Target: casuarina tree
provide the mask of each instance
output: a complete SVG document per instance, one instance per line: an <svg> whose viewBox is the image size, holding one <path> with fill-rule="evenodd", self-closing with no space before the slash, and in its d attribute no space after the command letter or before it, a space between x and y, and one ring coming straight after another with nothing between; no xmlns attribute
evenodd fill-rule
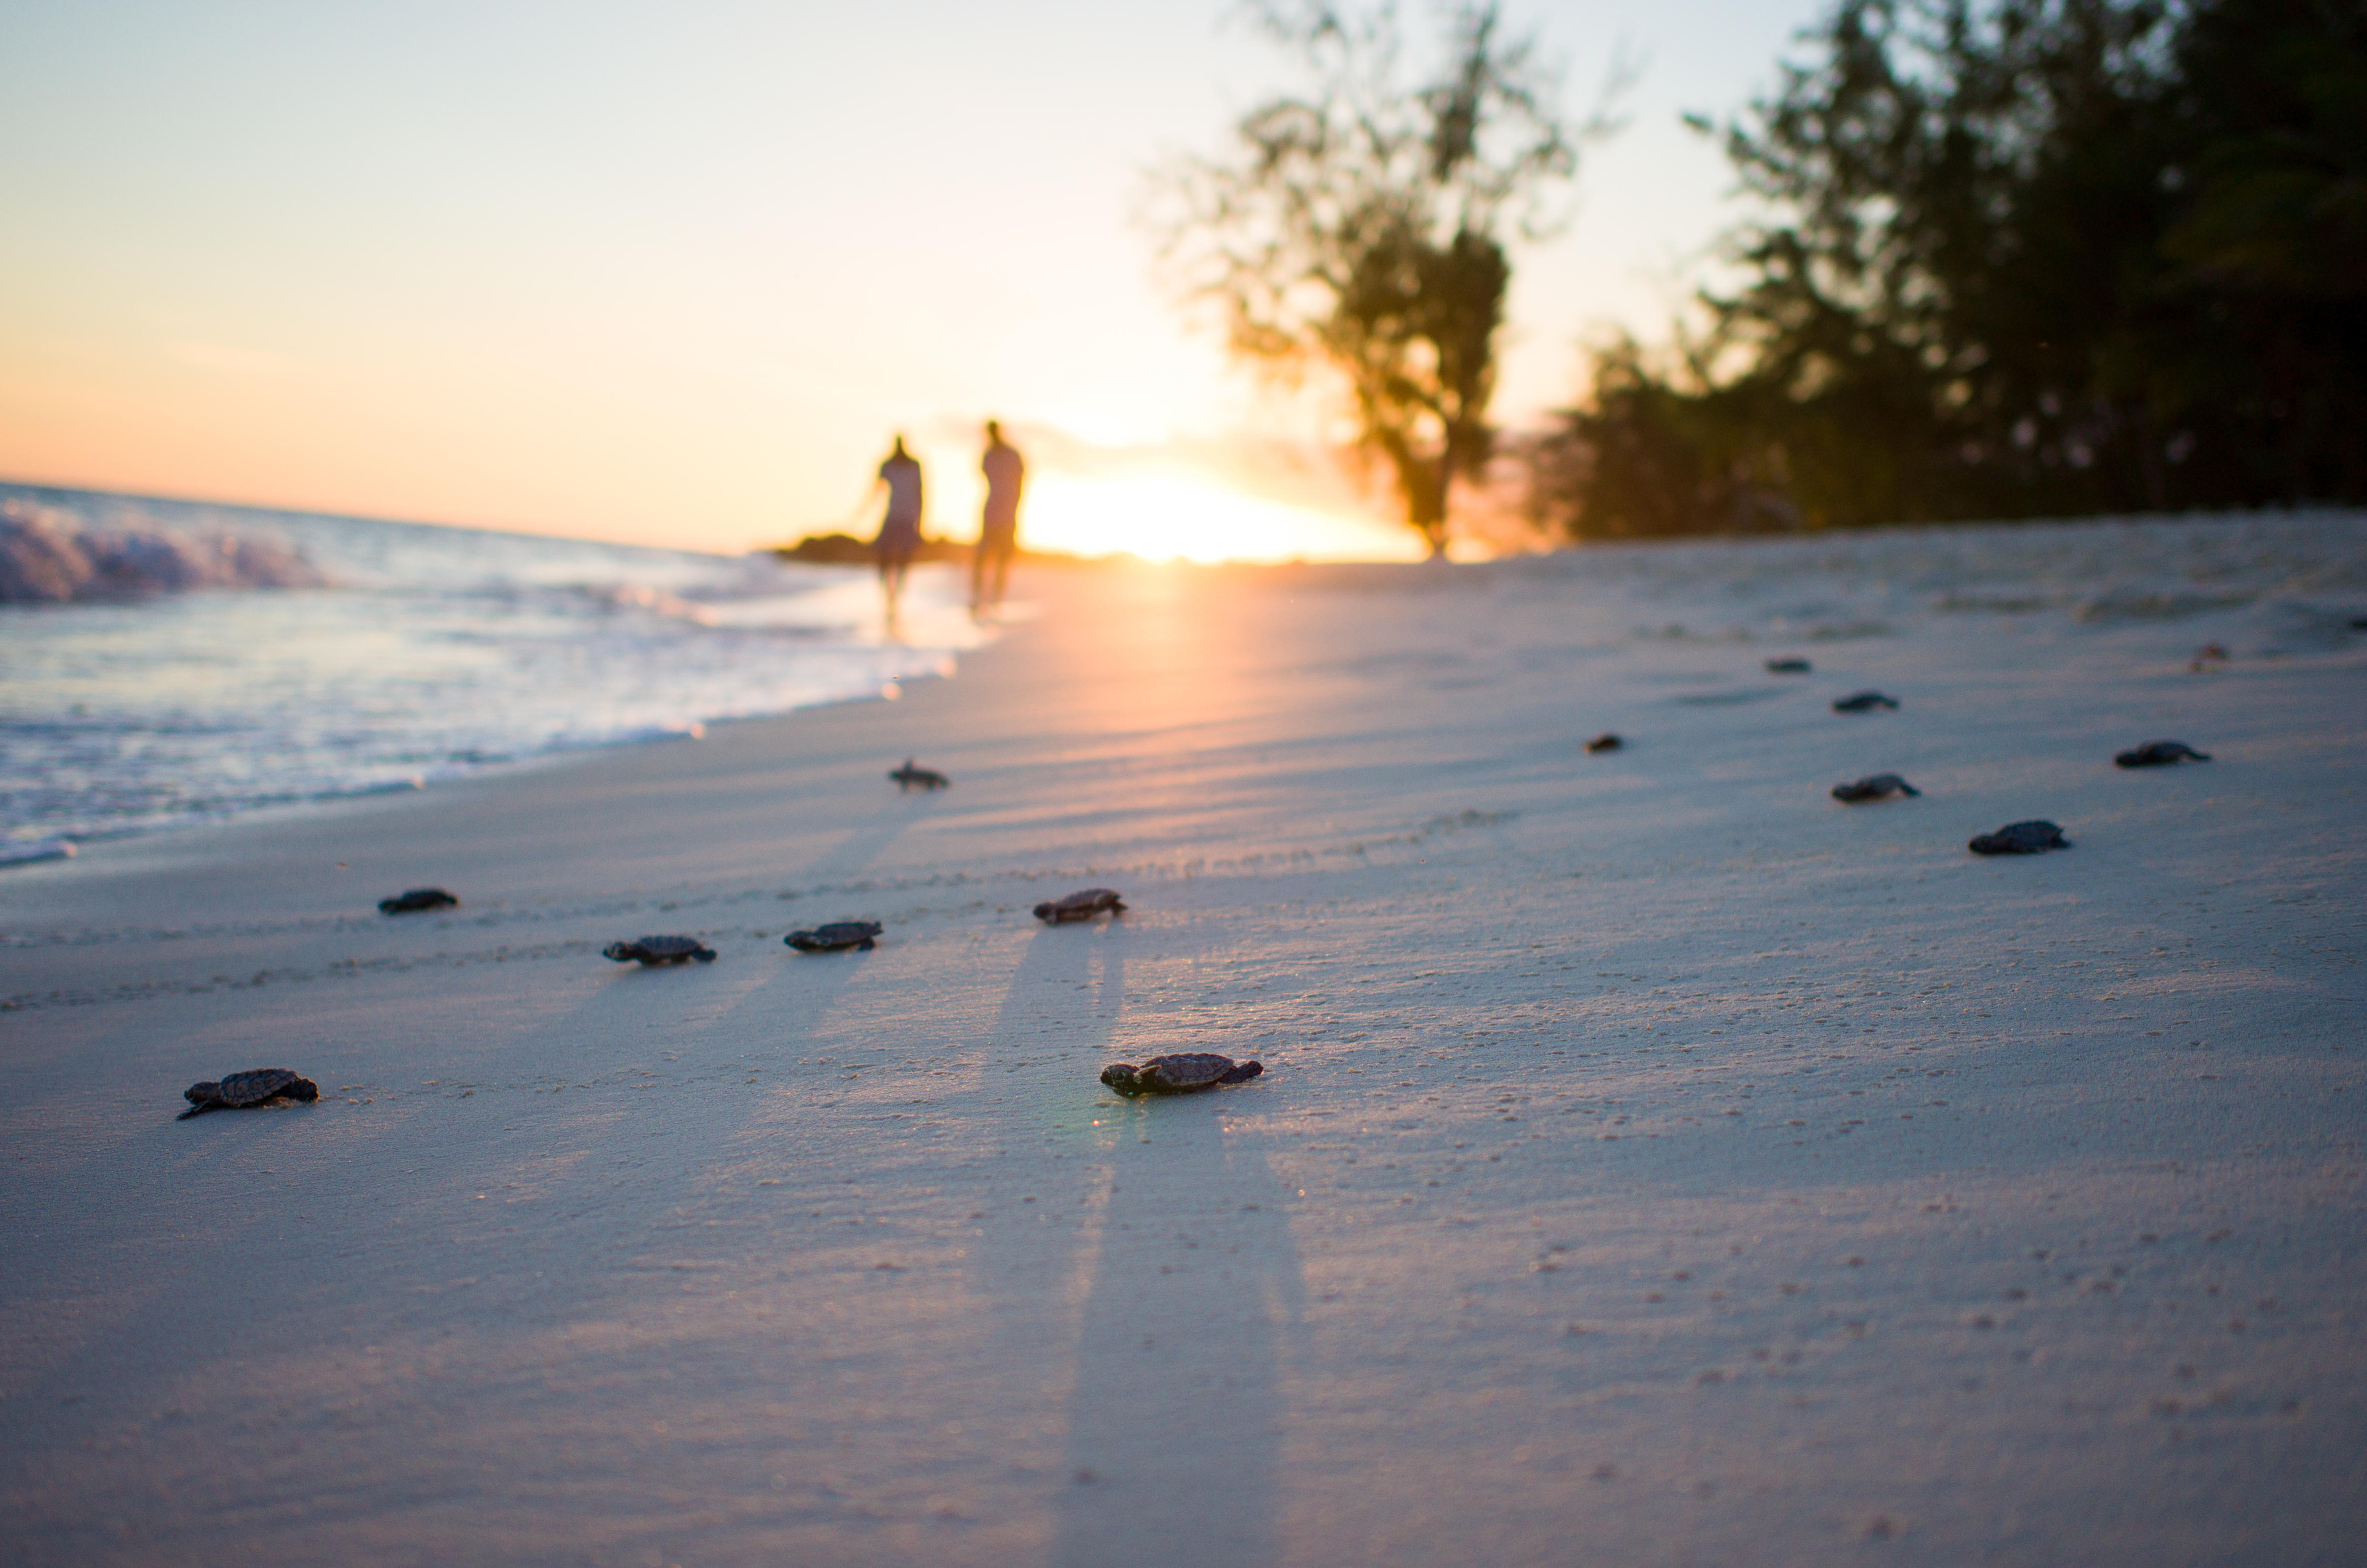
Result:
<svg viewBox="0 0 2367 1568"><path fill-rule="evenodd" d="M1187 297L1221 305L1234 353L1287 380L1316 373L1345 392L1365 452L1387 462L1408 523L1443 555L1455 483L1476 477L1492 449L1488 412L1497 376L1497 339L1512 270L1506 244L1555 228L1550 199L1575 170L1577 144L1604 128L1601 116L1573 132L1555 108L1556 78L1537 62L1532 40L1508 36L1492 0L1451 12L1436 74L1409 81L1394 10L1351 14L1327 4L1266 5L1258 14L1267 33L1298 55L1309 85L1259 104L1238 121L1221 155L1186 160L1163 172L1156 226Z"/></svg>
<svg viewBox="0 0 2367 1568"><path fill-rule="evenodd" d="M1728 289L1702 294L1707 332L1653 355L1623 339L1598 352L1593 395L1540 450L1539 489L1580 536L2123 512L2367 499L2367 10L2355 0L1837 0L1772 93L1726 127L1726 150L1758 213L1728 236Z"/></svg>

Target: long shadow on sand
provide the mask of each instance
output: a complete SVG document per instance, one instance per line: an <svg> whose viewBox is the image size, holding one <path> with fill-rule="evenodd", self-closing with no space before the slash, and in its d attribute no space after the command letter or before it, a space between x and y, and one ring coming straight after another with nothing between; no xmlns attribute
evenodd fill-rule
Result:
<svg viewBox="0 0 2367 1568"><path fill-rule="evenodd" d="M1036 1180L1037 1205L1077 1219L1009 1233L976 1255L969 1288L989 1311L991 1362L1022 1381L1017 1400L1067 1438L1053 1482L1056 1525L1050 1562L1070 1568L1143 1559L1214 1565L1271 1562L1276 1555L1282 1339L1299 1312L1299 1267L1286 1227L1288 1194L1254 1142L1225 1127L1235 1108L1219 1094L1153 1103L1122 1101L1091 1081L1121 1051L1158 1051L1129 1044L1125 975L1127 949L1144 937L1119 923L1036 931L1010 982L987 1044L1000 1052L1053 1049L1051 1071L1027 1074L1036 1103L1012 1109L1073 1129L1063 1177ZM1065 1413L1044 1407L1066 1390Z"/></svg>
<svg viewBox="0 0 2367 1568"><path fill-rule="evenodd" d="M1051 1561L1061 1568L1133 1562L1250 1564L1279 1560L1278 1476L1285 1400L1280 1382L1285 1338L1300 1313L1304 1286L1286 1221L1288 1194L1252 1137L1227 1129L1228 1108L1219 1091L1194 1098L1129 1103L1104 1116L1110 1191L1078 1336L1068 1421L1070 1473Z"/></svg>

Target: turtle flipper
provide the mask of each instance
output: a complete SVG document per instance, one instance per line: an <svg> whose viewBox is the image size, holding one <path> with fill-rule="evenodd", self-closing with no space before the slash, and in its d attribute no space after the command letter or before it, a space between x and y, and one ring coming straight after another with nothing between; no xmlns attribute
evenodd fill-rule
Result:
<svg viewBox="0 0 2367 1568"><path fill-rule="evenodd" d="M866 938L856 944L856 950L863 951L876 950L876 942L872 939Z"/></svg>
<svg viewBox="0 0 2367 1568"><path fill-rule="evenodd" d="M194 1104L187 1109L178 1115L175 1119L188 1119L202 1114L210 1109L215 1108L218 1102L206 1101Z"/></svg>

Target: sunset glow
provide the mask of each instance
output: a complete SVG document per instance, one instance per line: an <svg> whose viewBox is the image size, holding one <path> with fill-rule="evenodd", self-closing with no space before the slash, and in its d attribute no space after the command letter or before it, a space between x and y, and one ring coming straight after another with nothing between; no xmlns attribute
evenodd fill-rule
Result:
<svg viewBox="0 0 2367 1568"><path fill-rule="evenodd" d="M291 28L272 9L20 6L0 53L0 182L13 233L0 258L0 478L730 551L843 528L894 432L910 433L929 468L933 533L971 538L977 423L1001 416L1031 460L1027 537L1043 547L1198 559L1411 555L1404 530L1191 461L1211 443L1260 441L1334 391L1265 392L1228 367L1223 335L1161 285L1133 211L1161 149L1206 144L1247 102L1285 80L1287 62L1213 4L1096 16L1089 56L1062 8L835 10L700 0L660 18L586 14L555 33L542 8L497 5L431 13L333 6ZM1682 0L1637 13L1634 52L1667 38L1623 136L1581 171L1582 211L1567 238L1523 251L1495 414L1512 427L1568 403L1590 324L1618 318L1648 334L1686 291L1655 282L1666 258L1704 242L1727 176L1715 147L1682 130L1677 108L1738 101L1807 7ZM1628 19L1543 5L1519 11L1569 54L1573 108L1613 56ZM1052 433L1096 451L1063 463Z"/></svg>
<svg viewBox="0 0 2367 1568"><path fill-rule="evenodd" d="M1090 478L1051 473L1031 487L1024 539L1031 548L1095 556L1125 551L1150 561L1417 560L1421 543L1412 531L1252 496L1184 473Z"/></svg>

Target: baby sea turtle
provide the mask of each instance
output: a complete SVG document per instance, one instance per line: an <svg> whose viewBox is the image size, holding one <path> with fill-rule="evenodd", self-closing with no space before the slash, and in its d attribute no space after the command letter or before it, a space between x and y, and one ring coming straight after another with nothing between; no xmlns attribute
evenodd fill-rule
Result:
<svg viewBox="0 0 2367 1568"><path fill-rule="evenodd" d="M380 900L378 905L383 915L395 915L457 906L459 902L456 896L440 888L410 889L398 896Z"/></svg>
<svg viewBox="0 0 2367 1568"><path fill-rule="evenodd" d="M822 952L849 949L872 950L877 937L884 927L878 922L848 921L824 925L813 929L791 932L785 938L785 944L803 952Z"/></svg>
<svg viewBox="0 0 2367 1568"><path fill-rule="evenodd" d="M1807 659L1796 657L1785 657L1766 660L1763 666L1767 673L1778 675L1804 675L1811 672L1811 665Z"/></svg>
<svg viewBox="0 0 2367 1568"><path fill-rule="evenodd" d="M2011 824L1993 833L1977 835L1967 842L1971 852L1983 855L2028 854L2071 847L2058 825L2044 820L2033 820Z"/></svg>
<svg viewBox="0 0 2367 1568"><path fill-rule="evenodd" d="M279 1101L313 1102L320 1096L316 1083L285 1068L267 1068L230 1074L219 1081L202 1081L190 1085L184 1093L191 1107L177 1119L186 1119L214 1108L248 1108Z"/></svg>
<svg viewBox="0 0 2367 1568"><path fill-rule="evenodd" d="M616 941L603 950L605 957L619 962L639 961L646 966L678 964L695 959L702 963L714 961L718 954L692 937L678 935L641 936L631 942Z"/></svg>
<svg viewBox="0 0 2367 1568"><path fill-rule="evenodd" d="M2162 740L2146 743L2135 748L2117 754L2114 758L2116 766L2125 768L2175 765L2188 759L2208 762L2212 758L2178 741Z"/></svg>
<svg viewBox="0 0 2367 1568"><path fill-rule="evenodd" d="M1116 891L1102 888L1079 891L1059 899L1040 903L1035 906L1033 913L1038 918L1053 925L1088 919L1103 913L1122 914L1127 908Z"/></svg>
<svg viewBox="0 0 2367 1568"><path fill-rule="evenodd" d="M1583 749L1591 754L1620 750L1624 744L1622 737L1615 733L1606 732L1586 742Z"/></svg>
<svg viewBox="0 0 2367 1568"><path fill-rule="evenodd" d="M1836 784L1829 792L1836 800L1852 803L1883 799L1894 793L1913 797L1920 796L1920 792L1894 772L1863 777L1852 783Z"/></svg>
<svg viewBox="0 0 2367 1568"><path fill-rule="evenodd" d="M916 787L929 791L948 788L950 781L945 775L934 770L918 767L914 759L909 757L901 767L889 773L888 777L900 785L900 794Z"/></svg>
<svg viewBox="0 0 2367 1568"><path fill-rule="evenodd" d="M1099 1081L1122 1095L1178 1094L1206 1090L1220 1085L1242 1083L1262 1074L1263 1065L1256 1061L1237 1063L1224 1055L1195 1052L1161 1055L1140 1064L1116 1062L1104 1069Z"/></svg>
<svg viewBox="0 0 2367 1568"><path fill-rule="evenodd" d="M1880 709L1897 710L1900 705L1897 699L1877 691L1865 691L1834 701L1831 705L1833 711L1844 713L1857 713L1871 712Z"/></svg>

